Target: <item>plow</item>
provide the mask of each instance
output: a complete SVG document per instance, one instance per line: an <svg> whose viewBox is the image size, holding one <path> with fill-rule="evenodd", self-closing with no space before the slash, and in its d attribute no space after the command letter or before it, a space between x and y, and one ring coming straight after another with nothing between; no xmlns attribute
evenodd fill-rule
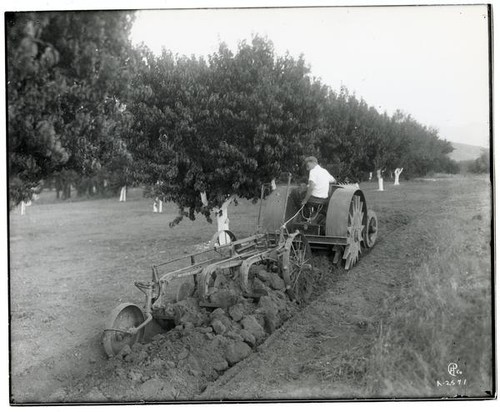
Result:
<svg viewBox="0 0 500 412"><path fill-rule="evenodd" d="M262 281L262 273L289 299L298 303L306 302L312 293L313 283L312 252L320 250L331 253L333 264L342 265L347 271L354 266L364 251L373 247L377 238L378 224L376 214L368 209L364 193L356 186L331 184L328 198L320 203L302 206L300 202L301 190L300 186L292 186L289 179L288 184L277 188L264 199L265 188L262 187L256 234L240 239L228 230L218 232L204 249L152 266L151 281L136 281L135 286L145 295L143 308L133 303L123 303L112 311L103 334L103 344L106 354L111 357L117 355L126 345L130 347L143 339L146 326L154 321L167 330L179 324L186 310L185 302L195 300L197 305L209 311L219 308L227 309L243 299L258 301L265 293Z"/></svg>

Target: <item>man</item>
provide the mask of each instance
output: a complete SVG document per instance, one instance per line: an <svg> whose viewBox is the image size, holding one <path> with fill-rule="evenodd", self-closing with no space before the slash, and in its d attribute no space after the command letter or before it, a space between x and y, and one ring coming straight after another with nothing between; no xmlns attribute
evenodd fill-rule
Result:
<svg viewBox="0 0 500 412"><path fill-rule="evenodd" d="M309 173L309 180L306 194L301 204L303 206L308 203L313 204L321 204L325 203L329 193L329 185L336 182L335 178L325 169L319 165L317 160L314 156L310 156L305 159L306 166Z"/></svg>

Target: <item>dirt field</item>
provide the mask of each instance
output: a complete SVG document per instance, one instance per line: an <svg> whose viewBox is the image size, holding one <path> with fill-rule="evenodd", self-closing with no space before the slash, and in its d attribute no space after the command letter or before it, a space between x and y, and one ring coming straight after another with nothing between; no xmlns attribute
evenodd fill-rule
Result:
<svg viewBox="0 0 500 412"><path fill-rule="evenodd" d="M152 214L152 203L142 198L139 191L132 191L126 203L110 200L50 203L45 199L29 208L25 217L13 212L10 217L10 277L12 400L16 402L61 402L137 400L301 398L492 396L491 302L491 203L489 182L484 177L407 181L398 187L387 184L385 192L377 192L375 184L362 184L369 206L379 214L379 243L349 272L333 267L320 255L314 260L322 277L312 303L291 313L288 320L240 363L218 368L218 374L205 373L201 360L197 347L206 345L197 331L186 331L174 338L173 333L158 335L160 328L151 327L146 338L154 340L137 351L134 359L107 361L99 342L107 314L120 302L142 303L142 295L133 285L133 280L150 280L150 265L192 250L191 246L209 241L216 228L203 220L185 221L171 230L167 224L174 218L175 208L167 205L164 215ZM244 201L230 210L231 229L240 237L253 233L258 207ZM467 382L451 385L447 367L456 362ZM189 349L187 356L183 350L184 343Z"/></svg>

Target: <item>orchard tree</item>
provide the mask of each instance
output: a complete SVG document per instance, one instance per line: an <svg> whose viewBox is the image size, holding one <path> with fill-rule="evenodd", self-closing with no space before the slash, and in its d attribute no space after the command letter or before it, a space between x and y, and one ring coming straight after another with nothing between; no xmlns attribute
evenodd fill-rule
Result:
<svg viewBox="0 0 500 412"><path fill-rule="evenodd" d="M479 157L473 161L471 163L468 168L468 171L472 173L478 174L482 174L489 173L490 171L490 156L488 150L484 149L483 149Z"/></svg>
<svg viewBox="0 0 500 412"><path fill-rule="evenodd" d="M158 59L145 49L143 59L147 62L137 80L135 101L129 108L137 122L130 132L129 144L144 182L155 187L154 194L176 203L179 208L179 216L173 223L178 223L185 215L194 220L196 213L204 214L210 221L212 211L217 210L222 215L229 201L235 197L254 199L259 196L261 185L278 177L282 171L297 172L306 150L318 128L320 115L326 88L309 77L309 70L302 58L296 59L289 56L276 57L271 42L255 36L250 43L241 42L235 54L223 44L217 52L209 56L208 60L173 56L165 51Z"/></svg>
<svg viewBox="0 0 500 412"><path fill-rule="evenodd" d="M430 172L452 171L456 171L450 161L447 155L454 149L450 142L440 139L437 129L427 127L419 123L409 115L399 113L394 124L395 130L401 137L402 145L405 150L400 150L399 157L400 161L405 168L405 174L410 177L424 175Z"/></svg>
<svg viewBox="0 0 500 412"><path fill-rule="evenodd" d="M337 175L340 181L347 180L359 180L369 172L385 168L392 157L394 151L391 147L391 138L388 132L385 117L377 112L373 107L369 107L363 99L359 99L343 87L339 93L330 92L327 105L322 137L318 141L316 147L319 159L325 159L324 165Z"/></svg>
<svg viewBox="0 0 500 412"><path fill-rule="evenodd" d="M399 173L403 167L407 176L423 175L432 171L445 171L457 173L458 167L446 156L452 149L451 144L440 139L437 130L422 125L401 111L396 111L390 118L386 113L380 114L375 108L370 106L343 87L339 92L329 91L326 106L323 110L322 127L315 142L316 157L340 179L358 180L370 173L376 172L379 179L379 189L383 190L383 180L384 170Z"/></svg>
<svg viewBox="0 0 500 412"><path fill-rule="evenodd" d="M55 174L67 176L72 172L85 177L92 176L116 154L115 148L124 146L116 143L120 138L118 131L124 105L127 101L129 80L134 70L135 62L128 36L133 20L128 12L70 12L10 13L6 14L8 119L9 191L12 205L29 198L41 181Z"/></svg>
<svg viewBox="0 0 500 412"><path fill-rule="evenodd" d="M8 143L9 195L12 207L23 201L29 200L42 179L48 176L67 162L70 154L63 146L60 135L56 130L54 123L54 104L62 90L61 83L52 79L53 68L59 62L60 56L54 46L43 41L41 35L49 20L48 15L38 17L33 13L10 14L6 14L7 55Z"/></svg>
<svg viewBox="0 0 500 412"><path fill-rule="evenodd" d="M380 191L384 191L384 171L390 170L391 171L398 167L401 160L402 154L405 150L401 135L395 127L395 120L388 117L386 113L377 117L373 116L373 111L376 109L371 108L371 121L374 123L373 132L367 142L369 155L367 164L371 166L371 170L376 171Z"/></svg>

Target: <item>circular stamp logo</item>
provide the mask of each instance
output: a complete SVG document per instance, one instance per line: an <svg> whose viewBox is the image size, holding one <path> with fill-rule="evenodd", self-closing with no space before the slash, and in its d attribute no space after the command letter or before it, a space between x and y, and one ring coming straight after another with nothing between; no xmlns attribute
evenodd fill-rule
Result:
<svg viewBox="0 0 500 412"><path fill-rule="evenodd" d="M458 367L459 366L455 363L450 363L448 366L448 372L451 376L456 377L457 375L461 375L462 373Z"/></svg>

